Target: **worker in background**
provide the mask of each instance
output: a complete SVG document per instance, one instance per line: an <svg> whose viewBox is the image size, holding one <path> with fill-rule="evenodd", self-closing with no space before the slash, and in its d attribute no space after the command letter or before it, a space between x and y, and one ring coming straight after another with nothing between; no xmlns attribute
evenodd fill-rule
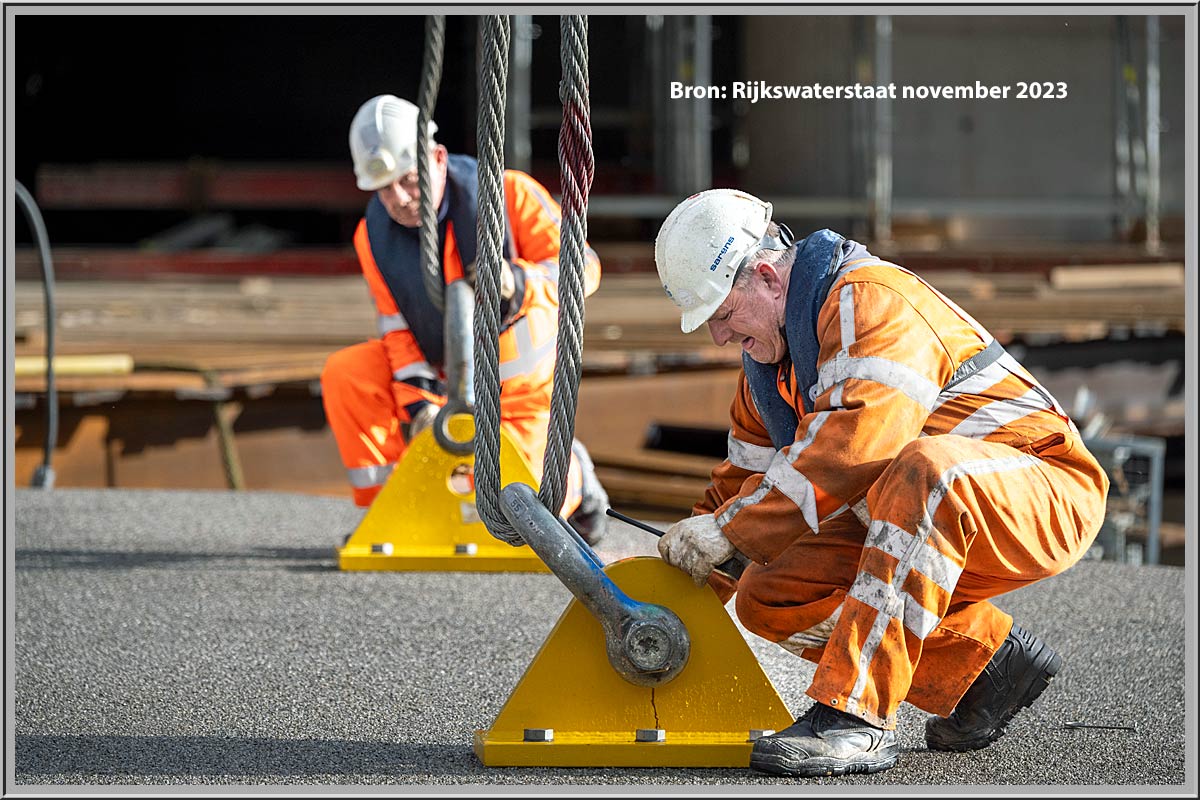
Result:
<svg viewBox="0 0 1200 800"><path fill-rule="evenodd" d="M354 234L354 245L377 312L378 338L335 352L327 361L321 376L324 406L358 505L369 506L414 437L430 425L445 402L443 316L426 294L419 248L419 198L417 164L417 107L392 95L381 95L364 102L351 122L349 141L358 188L374 193ZM557 286L561 209L543 186L524 173L508 169L503 176L506 219L501 281L500 402L501 423L540 481L550 412L558 311ZM474 285L476 252L477 178L475 158L449 153L443 145L432 143L429 160L433 206L437 211L440 263L446 284L464 277ZM574 442L562 515L593 543L602 530L607 499L582 443ZM599 285L601 263L589 246L585 250L585 293L591 295ZM430 142L437 127L430 121Z"/></svg>
<svg viewBox="0 0 1200 800"><path fill-rule="evenodd" d="M1060 655L989 602L991 598L1066 570L1084 555L1103 522L1108 480L1057 401L973 319L917 276L871 255L862 245L824 229L795 242L787 228L772 221L772 205L740 191L721 189L694 194L666 218L655 243L656 264L665 291L680 309L685 333L707 324L715 344L741 346L744 367L732 402L727 459L714 469L705 497L659 541L661 557L727 598L737 591L736 614L747 628L818 665L807 694L816 702L790 727L754 742L750 766L765 772L801 776L873 772L893 767L900 751L895 732L897 707L905 700L929 713L924 734L931 749L965 751L985 747L1001 736L1014 714L1037 698L1061 667ZM739 551L749 563L736 584L710 572Z"/></svg>

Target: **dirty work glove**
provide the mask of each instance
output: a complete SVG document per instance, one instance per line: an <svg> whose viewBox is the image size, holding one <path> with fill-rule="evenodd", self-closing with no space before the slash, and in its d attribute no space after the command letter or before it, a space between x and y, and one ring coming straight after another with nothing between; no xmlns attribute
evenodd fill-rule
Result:
<svg viewBox="0 0 1200 800"><path fill-rule="evenodd" d="M409 424L407 441L410 443L422 432L432 425L441 407L433 403L428 403L415 413Z"/></svg>
<svg viewBox="0 0 1200 800"><path fill-rule="evenodd" d="M697 586L703 586L716 565L723 563L736 552L736 548L724 535L711 513L688 518L674 524L658 541L658 549L663 560L689 574Z"/></svg>

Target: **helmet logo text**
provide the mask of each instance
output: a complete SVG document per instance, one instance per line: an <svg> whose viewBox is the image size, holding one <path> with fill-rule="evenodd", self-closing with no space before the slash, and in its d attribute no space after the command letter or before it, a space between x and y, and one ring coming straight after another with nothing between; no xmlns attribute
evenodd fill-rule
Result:
<svg viewBox="0 0 1200 800"><path fill-rule="evenodd" d="M734 237L730 236L726 241L715 259L712 263L709 268L710 271L715 271L722 261L724 256L728 251L731 245L734 241Z"/></svg>

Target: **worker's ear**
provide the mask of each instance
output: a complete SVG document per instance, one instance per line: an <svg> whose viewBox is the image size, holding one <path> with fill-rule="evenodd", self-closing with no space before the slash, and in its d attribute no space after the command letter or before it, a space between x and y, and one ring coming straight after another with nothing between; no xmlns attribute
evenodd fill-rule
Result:
<svg viewBox="0 0 1200 800"><path fill-rule="evenodd" d="M448 159L448 149L443 145L439 144L435 144L432 153L434 157L434 162L438 167L443 168L447 165Z"/></svg>
<svg viewBox="0 0 1200 800"><path fill-rule="evenodd" d="M766 261L758 261L754 267L756 279L761 281L772 297L777 297L783 295L783 282L781 277L774 265Z"/></svg>

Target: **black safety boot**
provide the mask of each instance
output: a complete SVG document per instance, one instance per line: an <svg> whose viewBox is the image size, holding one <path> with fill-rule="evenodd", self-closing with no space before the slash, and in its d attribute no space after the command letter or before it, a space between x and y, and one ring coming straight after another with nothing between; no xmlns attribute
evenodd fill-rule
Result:
<svg viewBox="0 0 1200 800"><path fill-rule="evenodd" d="M609 505L608 495L596 475L594 465L586 448L577 438L572 445L572 452L580 464L582 479L581 503L568 521L590 546L598 546L606 530L606 510Z"/></svg>
<svg viewBox="0 0 1200 800"><path fill-rule="evenodd" d="M926 740L928 748L936 750L968 751L985 747L1002 736L1008 723L1018 711L1030 705L1043 692L1062 665L1062 658L1035 636L1014 624L1010 633L984 670L970 686L949 717L931 716L926 722Z"/></svg>
<svg viewBox="0 0 1200 800"><path fill-rule="evenodd" d="M791 726L784 730L756 740L752 749L750 768L769 773L805 777L838 776L850 773L872 773L890 768L896 763L900 750L894 731L877 728L857 717L817 702Z"/></svg>

